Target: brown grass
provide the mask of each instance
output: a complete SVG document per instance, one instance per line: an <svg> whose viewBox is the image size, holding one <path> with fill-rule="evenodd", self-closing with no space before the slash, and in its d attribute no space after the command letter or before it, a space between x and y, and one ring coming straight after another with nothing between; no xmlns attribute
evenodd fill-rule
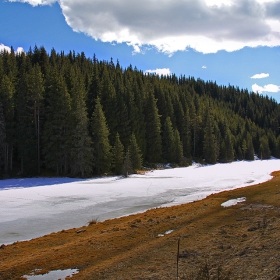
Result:
<svg viewBox="0 0 280 280"><path fill-rule="evenodd" d="M179 260L179 271L180 279L194 279L207 263L209 274L214 279L215 273L221 268L225 274L230 273L230 279L273 279L280 275L280 187L280 172L275 172L272 180L266 183L212 195L203 200L179 206L149 210L145 213L99 222L87 227L65 230L28 241L0 247L0 279L6 280L13 279L21 279L21 276L32 273L35 269L40 269L45 272L60 269L78 268L80 272L70 279L176 279L177 243L179 236L181 240L180 251L184 251L189 257ZM221 207L221 203L233 198L246 197L246 202L227 208ZM159 238L159 234L163 234L169 230L174 230L169 234Z"/></svg>

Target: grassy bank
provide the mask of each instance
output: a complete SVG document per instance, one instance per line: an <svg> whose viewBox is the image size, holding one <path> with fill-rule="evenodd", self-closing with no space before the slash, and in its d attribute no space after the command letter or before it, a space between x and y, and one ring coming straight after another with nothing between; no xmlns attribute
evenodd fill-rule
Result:
<svg viewBox="0 0 280 280"><path fill-rule="evenodd" d="M180 237L180 253L184 253L186 258L179 258L179 279L206 279L206 274L213 280L220 272L220 279L273 279L280 275L280 207L280 172L273 172L274 178L268 182L249 187L212 195L200 201L174 207L153 209L144 213L96 223L77 229L64 230L25 242L17 242L0 248L0 279L21 279L21 276L32 273L37 269L37 273L45 273L49 271L61 269L78 268L79 272L70 279L177 279L177 242ZM246 201L227 208L222 207L220 203L240 197L246 197Z"/></svg>

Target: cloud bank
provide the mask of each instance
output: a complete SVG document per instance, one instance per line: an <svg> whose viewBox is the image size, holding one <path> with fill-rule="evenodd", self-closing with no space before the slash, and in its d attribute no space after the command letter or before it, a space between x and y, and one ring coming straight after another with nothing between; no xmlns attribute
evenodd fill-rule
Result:
<svg viewBox="0 0 280 280"><path fill-rule="evenodd" d="M256 74L250 77L252 79L260 79L269 77L269 74L267 73L263 73L259 74Z"/></svg>
<svg viewBox="0 0 280 280"><path fill-rule="evenodd" d="M145 73L149 73L154 74L161 76L161 75L166 76L172 75L171 74L171 72L169 68L162 68L158 69L158 68L154 70L146 70Z"/></svg>
<svg viewBox="0 0 280 280"><path fill-rule="evenodd" d="M57 1L60 6L67 23L75 32L82 32L97 40L114 43L126 43L134 47L134 52L139 52L145 47L155 47L158 51L170 54L190 48L203 53L214 53L220 50L233 51L238 50L246 46L250 47L263 46L280 46L280 40L280 0L220 0L216 1L210 0L144 0L140 1L135 0L21 0L8 0L12 2L24 2L33 5L50 5Z"/></svg>
<svg viewBox="0 0 280 280"><path fill-rule="evenodd" d="M5 44L0 43L0 52L4 51L11 52L11 48L7 46L3 45ZM15 52L18 53L24 52L24 49L22 47L18 47L16 51L15 49Z"/></svg>
<svg viewBox="0 0 280 280"><path fill-rule="evenodd" d="M276 93L280 92L280 86L275 85L273 84L269 84L264 86L260 86L256 84L252 85L252 88L253 92L258 93L268 92L271 93Z"/></svg>

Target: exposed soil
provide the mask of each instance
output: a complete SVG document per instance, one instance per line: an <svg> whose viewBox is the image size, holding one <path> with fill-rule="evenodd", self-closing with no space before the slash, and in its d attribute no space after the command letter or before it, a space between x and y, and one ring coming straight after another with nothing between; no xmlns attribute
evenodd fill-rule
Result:
<svg viewBox="0 0 280 280"><path fill-rule="evenodd" d="M202 276L203 268L214 280L214 276L220 273L220 279L277 279L280 274L280 171L273 173L274 178L266 183L212 195L203 200L179 206L153 209L143 213L97 223L77 229L69 229L24 242L17 242L7 246L1 245L0 250L0 279L6 280L13 279L18 279L39 269L38 273L45 273L49 271L61 269L78 268L79 272L70 279L177 279L177 255L178 241L180 237L180 255L186 258L179 258L179 279L207 279ZM221 206L224 201L242 197L246 197L246 201L230 207L225 208Z"/></svg>

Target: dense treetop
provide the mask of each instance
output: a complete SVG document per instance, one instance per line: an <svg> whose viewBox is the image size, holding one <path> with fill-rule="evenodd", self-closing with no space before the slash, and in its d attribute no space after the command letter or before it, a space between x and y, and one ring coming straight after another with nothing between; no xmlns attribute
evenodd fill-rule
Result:
<svg viewBox="0 0 280 280"><path fill-rule="evenodd" d="M100 61L95 57L87 58L84 53L77 54L73 51L68 53L58 53L53 49L49 55L44 48L36 46L27 53L16 54L12 49L10 53L5 51L0 53L0 177L15 176L31 176L41 174L79 176L83 177L95 174L128 174L141 168L142 164L147 165L170 162L179 165L187 165L193 160L203 161L207 163L228 162L235 160L253 160L256 153L259 158L265 159L271 156L280 157L280 138L279 134L280 114L280 105L273 99L232 86L218 86L215 82L174 75L166 76L158 76L144 73L131 66L123 70L118 61Z"/></svg>

